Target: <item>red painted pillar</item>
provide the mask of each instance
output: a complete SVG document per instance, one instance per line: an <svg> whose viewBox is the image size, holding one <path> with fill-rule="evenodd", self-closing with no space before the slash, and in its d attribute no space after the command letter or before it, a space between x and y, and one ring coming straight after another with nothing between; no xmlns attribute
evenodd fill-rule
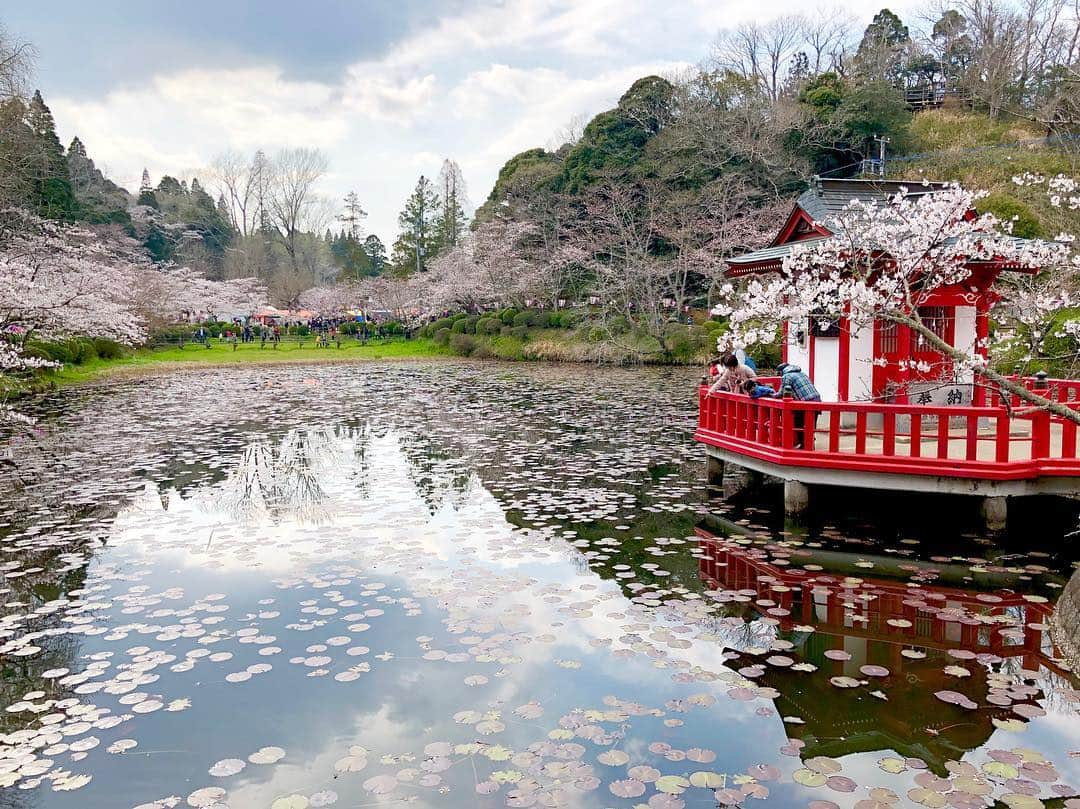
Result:
<svg viewBox="0 0 1080 809"><path fill-rule="evenodd" d="M840 401L849 401L850 341L850 321L846 318L841 318L839 325L839 364L838 397Z"/></svg>

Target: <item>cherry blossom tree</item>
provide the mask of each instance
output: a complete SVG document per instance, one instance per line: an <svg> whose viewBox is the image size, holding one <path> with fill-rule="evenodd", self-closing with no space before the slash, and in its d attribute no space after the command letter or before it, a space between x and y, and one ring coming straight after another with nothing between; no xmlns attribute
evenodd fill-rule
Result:
<svg viewBox="0 0 1080 809"><path fill-rule="evenodd" d="M363 286L357 282L347 282L324 286L315 287L302 293L299 298L299 304L302 309L310 310L321 316L339 316L350 310L363 308L367 295Z"/></svg>
<svg viewBox="0 0 1080 809"><path fill-rule="evenodd" d="M431 265L432 286L431 303L437 309L460 309L478 311L504 305L524 306L527 299L541 296L540 279L533 264L527 256L527 241L536 235L536 227L530 223L499 218L482 225L458 245L439 256Z"/></svg>
<svg viewBox="0 0 1080 809"><path fill-rule="evenodd" d="M267 304L268 293L264 283L254 278L241 278L222 281L209 280L194 270L181 267L160 270L156 275L145 276L141 281L144 291L153 293L157 299L148 306L139 306L143 311L147 311L154 319L171 323L181 320L194 321L219 317L249 316Z"/></svg>
<svg viewBox="0 0 1080 809"><path fill-rule="evenodd" d="M903 191L886 202L854 200L823 224L832 236L795 244L778 273L754 278L738 289L728 284L724 301L713 313L730 316L731 331L721 339L721 348L730 343L770 342L783 322L811 318L827 323L846 317L856 329L880 320L907 327L931 348L997 386L1034 405L1080 424L1080 413L1036 394L991 368L979 351L968 353L948 344L920 319L917 309L937 290L966 282L979 262L993 262L1031 271L1066 273L1080 271L1080 257L1072 252L1069 239L1054 242L1014 239L1007 225L990 214L976 215L973 210L980 195L952 185L934 193L912 194ZM1014 292L1009 304L1026 312L1054 307L1046 287L1035 291L1037 304ZM1001 284L998 293L1008 297L1011 287Z"/></svg>
<svg viewBox="0 0 1080 809"><path fill-rule="evenodd" d="M24 347L28 339L57 340L78 337L105 337L131 346L145 341L150 328L159 323L217 314L249 314L266 303L266 289L255 279L212 281L187 268L162 268L152 263L141 245L118 230L102 230L45 220L17 209L2 212L7 225L0 240L0 371L20 371L50 364L26 354Z"/></svg>
<svg viewBox="0 0 1080 809"><path fill-rule="evenodd" d="M23 346L28 338L59 339L85 335L107 337L127 344L138 342L145 335L145 319L132 303L132 292L138 285L140 271L154 272L141 247L131 238L114 233L103 239L91 229L44 220L19 210L6 210L3 217L7 226L0 242L0 332L8 338L0 344L0 369L12 370L39 367L42 363L25 355Z"/></svg>

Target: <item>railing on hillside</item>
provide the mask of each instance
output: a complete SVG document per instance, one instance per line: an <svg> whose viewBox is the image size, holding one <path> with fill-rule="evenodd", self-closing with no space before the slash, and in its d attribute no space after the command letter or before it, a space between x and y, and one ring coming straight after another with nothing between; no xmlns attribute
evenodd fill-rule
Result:
<svg viewBox="0 0 1080 809"><path fill-rule="evenodd" d="M997 400L993 406L953 406L859 402L808 402L791 399L756 398L734 393L708 394L704 385L700 390L697 440L742 455L782 465L875 472L1005 480L1050 476L1080 476L1080 452L1076 423L1038 408L1005 407ZM1048 390L1054 391L1054 399L1080 411L1080 382L1050 380Z"/></svg>

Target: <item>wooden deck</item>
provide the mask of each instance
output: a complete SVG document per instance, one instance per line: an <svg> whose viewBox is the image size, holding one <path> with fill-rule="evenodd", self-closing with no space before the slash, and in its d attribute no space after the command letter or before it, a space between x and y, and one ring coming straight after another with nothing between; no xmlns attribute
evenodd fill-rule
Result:
<svg viewBox="0 0 1080 809"><path fill-rule="evenodd" d="M1053 478L1080 480L1080 438L1076 423L1043 410L1021 407L1019 402L1002 401L999 397L985 396L985 406L954 406L845 402L805 402L789 399L753 399L743 394L723 393L709 395L704 387L700 391L698 427L694 438L719 452L714 454L727 460L757 461L770 467L897 476L915 476L977 481L1031 481ZM1080 410L1080 390L1075 382L1064 381L1047 390L1051 398Z"/></svg>

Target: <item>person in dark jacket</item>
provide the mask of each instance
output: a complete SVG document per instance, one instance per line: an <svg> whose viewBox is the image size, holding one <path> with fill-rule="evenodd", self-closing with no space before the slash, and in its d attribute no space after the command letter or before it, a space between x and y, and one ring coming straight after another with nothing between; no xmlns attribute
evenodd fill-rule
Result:
<svg viewBox="0 0 1080 809"><path fill-rule="evenodd" d="M780 377L780 396L789 396L800 401L821 401L821 395L810 379L799 366L787 363L781 363L777 368L777 373ZM795 448L802 449L806 439L804 428L806 421L806 416L809 416L810 431L810 448L813 449L813 432L816 427L818 411L808 410L794 413L794 424L796 436Z"/></svg>

